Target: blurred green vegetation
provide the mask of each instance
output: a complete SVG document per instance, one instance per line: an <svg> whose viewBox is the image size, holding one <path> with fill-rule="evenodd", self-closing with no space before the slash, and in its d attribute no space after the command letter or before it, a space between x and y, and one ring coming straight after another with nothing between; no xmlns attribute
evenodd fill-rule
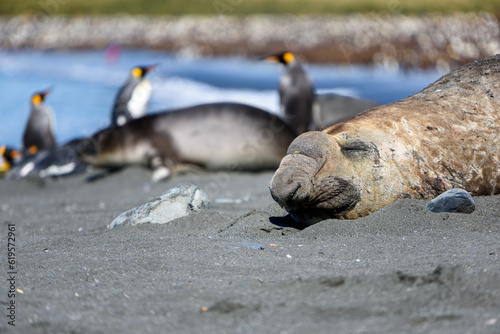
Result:
<svg viewBox="0 0 500 334"><path fill-rule="evenodd" d="M421 14L429 12L454 12L483 11L500 15L500 0L494 0L381 0L277 0L273 1L265 0L201 0L189 2L185 0L32 0L0 0L0 15L16 15L20 14L35 15L102 15L119 14L142 15L183 15L190 14L213 15L219 14L238 15L263 14L342 14L374 12L392 14Z"/></svg>

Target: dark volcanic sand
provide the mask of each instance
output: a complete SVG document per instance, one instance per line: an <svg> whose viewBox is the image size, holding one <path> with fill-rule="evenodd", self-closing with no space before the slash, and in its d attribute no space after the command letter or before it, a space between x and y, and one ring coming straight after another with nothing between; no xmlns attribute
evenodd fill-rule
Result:
<svg viewBox="0 0 500 334"><path fill-rule="evenodd" d="M272 172L254 174L216 173L177 176L165 183L150 184L147 170L131 168L95 182L85 182L86 176L57 180L0 180L0 195L2 282L6 282L7 252L7 223L14 223L16 230L17 289L15 329L6 325L7 289L2 287L0 298L2 310L0 333L308 333L500 333L500 196L475 198L477 209L472 215L427 213L424 201L402 200L368 217L354 221L325 221L302 230L287 226L286 213L273 202L267 188ZM209 192L212 208L163 225L121 226L108 231L106 226L121 212L141 204L178 184L192 182ZM259 243L264 249L252 249L238 242ZM224 203L230 199L240 199L241 203Z"/></svg>

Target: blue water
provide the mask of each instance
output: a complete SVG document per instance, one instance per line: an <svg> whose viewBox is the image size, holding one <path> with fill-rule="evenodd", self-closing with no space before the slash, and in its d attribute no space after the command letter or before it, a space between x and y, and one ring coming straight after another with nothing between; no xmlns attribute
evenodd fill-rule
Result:
<svg viewBox="0 0 500 334"><path fill-rule="evenodd" d="M46 101L54 110L56 117L56 139L60 144L77 137L87 136L109 125L111 109L115 95L133 66L139 65L160 64L149 76L153 89L149 110L155 112L172 108L216 101L231 101L251 104L273 112L278 111L278 98L276 89L282 69L279 65L243 58L182 59L166 53L141 50L122 50L119 58L113 62L106 61L104 50L90 51L34 51L30 50L14 51L0 50L0 143L20 148L21 138L30 110L30 98L33 93L49 88L53 88ZM307 65L307 69L313 78L319 93L332 92L374 100L384 104L412 95L443 75L434 70L397 71L374 67L358 66Z"/></svg>

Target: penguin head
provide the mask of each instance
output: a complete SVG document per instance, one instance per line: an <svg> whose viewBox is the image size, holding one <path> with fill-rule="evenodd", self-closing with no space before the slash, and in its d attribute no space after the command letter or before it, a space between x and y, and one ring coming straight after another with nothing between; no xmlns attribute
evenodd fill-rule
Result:
<svg viewBox="0 0 500 334"><path fill-rule="evenodd" d="M132 77L137 78L137 79L144 78L147 73L154 69L157 65L155 64L156 65L142 66L137 66L132 69L131 72Z"/></svg>
<svg viewBox="0 0 500 334"><path fill-rule="evenodd" d="M262 58L265 60L273 62L278 62L286 66L294 62L295 60L295 56L290 52L286 51L273 55Z"/></svg>
<svg viewBox="0 0 500 334"><path fill-rule="evenodd" d="M16 159L20 158L21 154L20 152L12 149L7 148L5 145L1 145L3 146L0 146L0 174L8 171Z"/></svg>
<svg viewBox="0 0 500 334"><path fill-rule="evenodd" d="M0 146L0 173L2 173L8 171L10 168L10 163L7 158L5 152L6 154L6 147L7 146L4 145Z"/></svg>
<svg viewBox="0 0 500 334"><path fill-rule="evenodd" d="M33 94L31 101L33 105L40 105L44 101L46 96L50 94L51 89L47 89L47 90Z"/></svg>

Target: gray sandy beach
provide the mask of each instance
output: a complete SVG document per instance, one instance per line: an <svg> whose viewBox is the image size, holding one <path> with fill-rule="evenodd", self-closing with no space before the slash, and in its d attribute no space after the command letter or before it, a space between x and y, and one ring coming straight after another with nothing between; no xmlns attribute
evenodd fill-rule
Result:
<svg viewBox="0 0 500 334"><path fill-rule="evenodd" d="M99 180L90 174L59 180L0 180L0 207L2 246L2 267L7 268L8 225L15 230L15 297L9 296L6 271L2 270L0 333L368 333L500 333L500 196L476 197L476 209L472 214L432 213L426 210L424 201L401 200L367 217L352 221L327 220L306 228L294 225L285 211L273 202L267 188L273 171L258 173L188 173L157 184L150 183L150 173L145 169L129 168ZM209 194L212 207L162 225L145 224L108 229L107 225L119 214L141 204L182 183L194 183ZM15 327L7 325L10 301L15 300Z"/></svg>

